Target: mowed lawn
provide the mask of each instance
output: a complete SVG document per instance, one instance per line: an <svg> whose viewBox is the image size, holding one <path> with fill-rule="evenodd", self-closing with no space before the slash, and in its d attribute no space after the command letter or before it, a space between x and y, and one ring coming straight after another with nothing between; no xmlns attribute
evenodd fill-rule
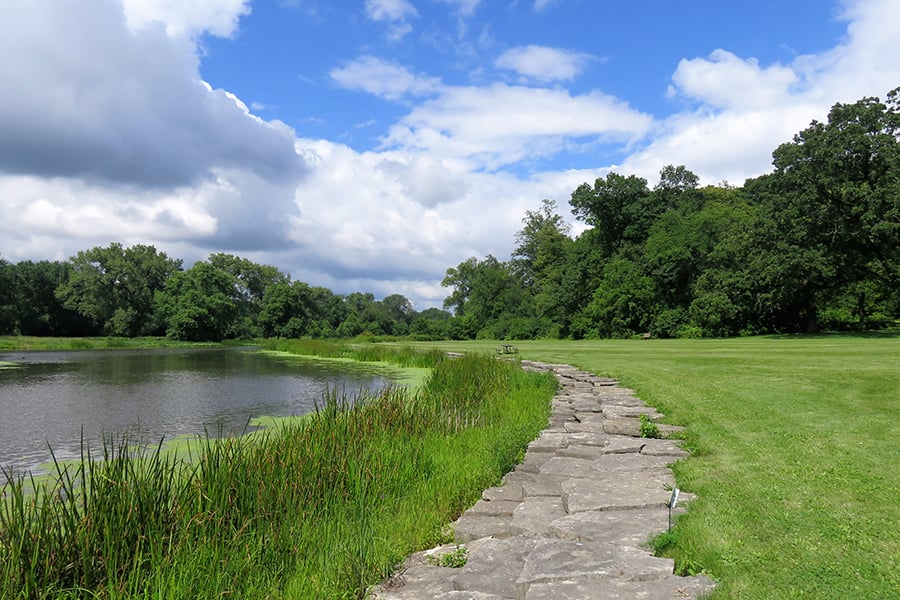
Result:
<svg viewBox="0 0 900 600"><path fill-rule="evenodd" d="M667 415L666 421L687 426L687 445L695 454L675 467L678 486L699 495L687 514L678 520L671 551L683 571L708 573L720 583L712 598L761 599L773 598L858 599L900 598L900 336L886 334L866 336L840 335L741 338L724 340L625 340L516 342L523 358L571 364L595 373L614 377ZM492 350L498 343L481 341L429 344L456 350Z"/></svg>

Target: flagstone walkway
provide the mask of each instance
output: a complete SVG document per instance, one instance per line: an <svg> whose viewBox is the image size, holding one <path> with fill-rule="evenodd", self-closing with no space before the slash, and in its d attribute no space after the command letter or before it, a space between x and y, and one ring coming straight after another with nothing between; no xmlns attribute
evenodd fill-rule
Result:
<svg viewBox="0 0 900 600"><path fill-rule="evenodd" d="M369 597L380 600L598 600L627 599L663 600L697 598L713 589L714 583L706 577L680 577L673 574L674 561L653 556L643 544L652 536L668 529L668 506L674 481L669 464L687 455L675 440L640 438L640 413L655 419L662 416L616 382L568 366L522 361L523 369L553 370L561 385L553 404L549 426L529 446L523 462L503 478L502 485L484 490L481 499L455 522L455 543L411 555L392 578L374 589ZM455 552L457 557L464 546L466 563L458 568L439 566L441 556ZM659 423L660 432L665 436L678 429ZM681 493L679 502L690 501L690 494Z"/></svg>

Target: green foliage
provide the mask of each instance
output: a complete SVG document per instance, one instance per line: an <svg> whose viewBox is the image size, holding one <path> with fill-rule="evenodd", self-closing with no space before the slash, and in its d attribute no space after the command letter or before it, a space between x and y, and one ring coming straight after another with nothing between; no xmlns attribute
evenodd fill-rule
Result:
<svg viewBox="0 0 900 600"><path fill-rule="evenodd" d="M466 565L467 559L467 547L463 545L457 545L454 550L442 553L438 555L429 557L430 562L435 565L447 568L460 568Z"/></svg>
<svg viewBox="0 0 900 600"><path fill-rule="evenodd" d="M97 247L78 253L70 259L70 266L67 280L59 285L56 291L65 308L75 311L93 322L103 334L118 336L135 336L156 334L161 330L154 314L154 295L165 286L169 277L179 269L182 261L170 259L163 253L159 253L153 246L137 245L127 248L116 242L105 248Z"/></svg>
<svg viewBox="0 0 900 600"><path fill-rule="evenodd" d="M641 437L650 438L657 438L661 437L660 431L658 425L652 421L648 415L644 414L640 414L639 417L640 426L639 431Z"/></svg>

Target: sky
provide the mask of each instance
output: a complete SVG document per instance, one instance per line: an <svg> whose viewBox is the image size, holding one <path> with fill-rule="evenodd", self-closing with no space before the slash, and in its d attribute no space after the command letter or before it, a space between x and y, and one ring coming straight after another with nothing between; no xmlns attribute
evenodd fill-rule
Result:
<svg viewBox="0 0 900 600"><path fill-rule="evenodd" d="M0 257L8 261L64 259L93 246L149 244L188 265L221 251L280 268L295 279L343 293L404 294L418 310L439 306L451 291L439 285L446 271L472 256L508 259L526 213L553 199L576 234L584 227L568 213L573 189L613 172L644 177L652 188L664 165L686 165L706 184L734 183L771 171L771 151L815 120L824 121L832 104L885 95L900 84L900 1L896 0L363 0L89 0L73 11L71 0L2 1L0 8Z"/></svg>

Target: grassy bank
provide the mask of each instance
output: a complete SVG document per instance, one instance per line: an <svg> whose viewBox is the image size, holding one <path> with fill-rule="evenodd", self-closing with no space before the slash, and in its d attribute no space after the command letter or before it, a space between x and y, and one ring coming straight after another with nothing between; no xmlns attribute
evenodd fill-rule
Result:
<svg viewBox="0 0 900 600"><path fill-rule="evenodd" d="M126 443L107 443L104 461L85 460L79 467L60 468L57 485L26 494L27 482L20 479L3 490L8 500L0 505L0 598L357 598L409 552L446 540L445 524L476 500L481 490L492 484L519 459L527 442L545 425L556 383L551 376L523 372L515 366L479 355L448 361L433 353L434 369L415 396L398 387L355 398L331 393L314 414L252 436L205 441L197 457L181 462L172 454L160 453L138 460Z"/></svg>
<svg viewBox="0 0 900 600"><path fill-rule="evenodd" d="M596 373L617 377L641 397L667 414L671 422L688 426L687 437L695 456L676 465L678 485L700 495L688 514L679 520L674 536L661 540L684 571L707 571L721 583L715 599L805 598L810 599L871 599L896 598L900 589L900 390L900 338L887 334L866 336L843 335L747 338L724 340L556 341L516 342L523 357L572 364ZM443 344L444 349L492 349L497 342Z"/></svg>
<svg viewBox="0 0 900 600"><path fill-rule="evenodd" d="M178 341L163 337L142 337L130 338L108 337L89 337L77 338L55 337L15 336L0 336L0 352L8 351L61 350L108 349L131 348L135 349L150 348L164 348L211 347L221 346L222 344L210 342L206 343Z"/></svg>

